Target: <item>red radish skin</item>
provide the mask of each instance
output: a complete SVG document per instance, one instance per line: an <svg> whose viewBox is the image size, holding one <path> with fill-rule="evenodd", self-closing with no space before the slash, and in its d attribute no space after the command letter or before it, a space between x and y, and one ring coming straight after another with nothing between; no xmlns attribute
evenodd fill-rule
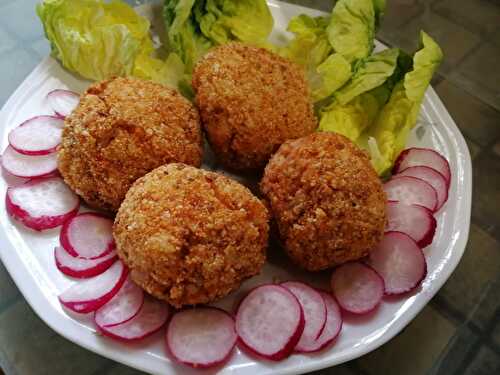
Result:
<svg viewBox="0 0 500 375"><path fill-rule="evenodd" d="M114 251L115 247L112 231L113 221L109 218L103 215L96 213L83 213L74 217L63 225L60 235L60 243L66 250L70 254L75 257L80 257L88 259L94 259L102 257Z"/></svg>
<svg viewBox="0 0 500 375"><path fill-rule="evenodd" d="M300 339L295 348L295 351L304 353L313 351L316 346L315 341L321 334L326 322L326 306L322 296L318 291L303 283L299 282L289 281L280 285L286 288L297 297L304 313L305 326Z"/></svg>
<svg viewBox="0 0 500 375"><path fill-rule="evenodd" d="M303 310L297 298L285 288L278 285L269 284L260 286L252 290L240 303L236 316L236 331L238 335L238 345L249 353L268 360L278 361L288 357L293 351L303 332L305 323Z"/></svg>
<svg viewBox="0 0 500 375"><path fill-rule="evenodd" d="M128 277L121 288L113 298L95 312L94 320L99 327L111 327L128 322L138 314L144 303L145 298L143 290Z"/></svg>
<svg viewBox="0 0 500 375"><path fill-rule="evenodd" d="M46 155L33 156L20 154L10 144L5 150L2 156L2 165L5 170L16 177L27 178L38 178L47 177L57 171L57 154L53 153Z"/></svg>
<svg viewBox="0 0 500 375"><path fill-rule="evenodd" d="M116 252L110 253L103 257L91 260L82 258L76 258L71 255L62 247L56 247L54 251L55 260L57 268L63 273L71 277L78 278L90 278L101 274L114 264L117 258Z"/></svg>
<svg viewBox="0 0 500 375"><path fill-rule="evenodd" d="M401 232L387 232L380 243L370 254L369 262L372 267L381 275L384 280L386 295L397 295L409 292L418 287L425 278L427 274L427 264L423 252L414 240L409 236Z"/></svg>
<svg viewBox="0 0 500 375"><path fill-rule="evenodd" d="M47 155L55 152L61 141L62 133L64 122L61 118L53 116L37 116L27 120L10 132L8 137L10 146L16 151L21 154L34 156L41 155Z"/></svg>
<svg viewBox="0 0 500 375"><path fill-rule="evenodd" d="M435 210L436 212L444 205L448 198L448 185L446 180L443 175L438 172L432 168L423 166L416 166L414 167L410 167L399 173L394 177L403 176L408 176L422 179L429 184L435 189L437 196L437 206Z"/></svg>
<svg viewBox="0 0 500 375"><path fill-rule="evenodd" d="M95 311L108 302L119 291L126 279L128 274L128 270L121 261L116 261L107 271L95 277L78 282L66 290L59 296L59 300L63 306L75 312L84 314Z"/></svg>
<svg viewBox="0 0 500 375"><path fill-rule="evenodd" d="M437 222L431 211L423 206L415 205L408 205L398 202L388 201L386 211L387 213L388 223L385 229L386 232L395 231L403 232L416 241L419 247L424 248L432 243L436 230Z"/></svg>
<svg viewBox="0 0 500 375"><path fill-rule="evenodd" d="M405 204L415 204L423 206L434 212L435 212L438 203L437 194L434 188L426 182L418 178L406 176L395 176L383 185L388 201L398 201Z"/></svg>
<svg viewBox="0 0 500 375"><path fill-rule="evenodd" d="M327 310L327 317L325 326L321 334L315 342L315 346L310 348L310 352L316 352L320 351L329 346L333 344L336 338L337 338L341 331L343 323L342 314L340 309L337 303L333 297L328 293L323 291L319 291L325 302Z"/></svg>
<svg viewBox="0 0 500 375"><path fill-rule="evenodd" d="M173 316L168 325L166 339L168 351L176 361L183 364L194 368L203 369L220 365L226 362L230 358L237 340L234 319L226 312L220 309L208 307L204 308L203 307L180 311Z"/></svg>
<svg viewBox="0 0 500 375"><path fill-rule="evenodd" d="M136 316L124 323L110 327L99 326L96 322L97 327L102 334L116 340L127 342L135 341L143 339L157 332L164 327L168 319L170 312L168 305L162 301L157 300L151 297L147 296L144 301L144 303L139 312Z"/></svg>
<svg viewBox="0 0 500 375"><path fill-rule="evenodd" d="M71 114L71 113L77 106L79 102L80 97L77 93L67 90L57 89L52 91L47 94L47 100L50 106L53 110L55 114L59 117L63 119Z"/></svg>
<svg viewBox="0 0 500 375"><path fill-rule="evenodd" d="M426 166L434 169L443 175L447 182L448 187L451 181L451 170L448 162L444 157L434 150L422 148L410 148L401 152L401 153L396 160L393 169L393 174L397 174L410 167L417 166Z"/></svg>
<svg viewBox="0 0 500 375"><path fill-rule="evenodd" d="M61 225L68 220L77 214L79 207L79 199L67 186L61 178L57 177L31 180L24 184L14 187L8 187L6 197L6 209L9 215L15 219L21 221L25 226L38 231L54 228Z"/></svg>
<svg viewBox="0 0 500 375"><path fill-rule="evenodd" d="M375 270L364 264L357 262L351 262L340 266L335 269L332 275L331 282L332 291L337 301L343 310L355 314L366 314L376 309L381 302L384 294L384 282L381 276Z"/></svg>

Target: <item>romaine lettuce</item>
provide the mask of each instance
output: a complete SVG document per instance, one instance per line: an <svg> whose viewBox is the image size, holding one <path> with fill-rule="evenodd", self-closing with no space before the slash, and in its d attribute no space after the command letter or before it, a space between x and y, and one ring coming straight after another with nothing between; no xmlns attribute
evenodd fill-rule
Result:
<svg viewBox="0 0 500 375"><path fill-rule="evenodd" d="M344 56L348 61L352 62L369 56L373 50L374 46L375 20L375 8L373 0L338 0L333 10L330 23L327 29L328 38L334 50Z"/></svg>
<svg viewBox="0 0 500 375"><path fill-rule="evenodd" d="M385 160L386 169L378 169L378 173L384 173L393 163L399 154L404 149L410 131L416 125L421 106L426 90L429 85L433 75L441 63L443 56L441 49L432 38L424 32L421 32L421 48L413 57L413 69L405 75L403 80L397 83L393 90L389 101L382 109L373 127L367 131L367 138L372 137L376 142L381 155Z"/></svg>
<svg viewBox="0 0 500 375"><path fill-rule="evenodd" d="M196 62L214 45L224 44L234 40L256 45L265 46L267 39L273 28L273 19L265 0L165 0L163 13L169 40L169 48L180 56L186 67L186 73L191 73Z"/></svg>

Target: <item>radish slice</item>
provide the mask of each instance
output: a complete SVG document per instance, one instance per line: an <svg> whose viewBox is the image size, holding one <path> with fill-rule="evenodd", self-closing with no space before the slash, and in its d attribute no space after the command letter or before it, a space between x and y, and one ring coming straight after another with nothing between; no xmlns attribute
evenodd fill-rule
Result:
<svg viewBox="0 0 500 375"><path fill-rule="evenodd" d="M96 311L95 314L94 319L97 325L101 327L112 327L127 322L136 316L139 312L144 302L144 293L142 289L129 278L128 278L116 295L107 303Z"/></svg>
<svg viewBox="0 0 500 375"><path fill-rule="evenodd" d="M21 221L25 226L39 231L59 226L76 214L79 208L79 199L68 187L60 177L52 177L43 179L31 180L24 184L14 187L7 188L6 205L7 212L14 218Z"/></svg>
<svg viewBox="0 0 500 375"><path fill-rule="evenodd" d="M237 340L234 320L229 314L222 310L215 308L196 308L176 313L172 318L168 326L167 335L167 346L174 359L179 362L195 368L207 368L222 364L229 359Z"/></svg>
<svg viewBox="0 0 500 375"><path fill-rule="evenodd" d="M418 178L426 182L432 186L436 190L438 203L435 211L438 211L444 204L448 198L448 187L447 182L443 175L438 172L434 169L429 167L421 166L414 167L410 167L399 173L394 177L404 176L408 176Z"/></svg>
<svg viewBox="0 0 500 375"><path fill-rule="evenodd" d="M70 254L75 257L80 257L90 259L94 259L99 258L113 251L115 247L112 231L113 221L103 215L95 213L84 213L76 216L66 222L61 231L60 236L60 243L66 250Z"/></svg>
<svg viewBox="0 0 500 375"><path fill-rule="evenodd" d="M434 212L438 203L436 190L428 183L418 178L405 176L394 176L393 178L384 184L384 189L388 201L398 201L407 204L415 204L423 206Z"/></svg>
<svg viewBox="0 0 500 375"><path fill-rule="evenodd" d="M290 281L280 284L294 294L299 301L303 310L305 323L303 332L300 339L295 348L295 352L308 352L313 351L316 346L315 341L321 334L326 322L326 306L322 297L318 291L303 283Z"/></svg>
<svg viewBox="0 0 500 375"><path fill-rule="evenodd" d="M106 327L98 325L99 330L106 336L119 340L126 341L133 341L142 339L158 331L164 326L168 319L169 315L169 309L167 304L163 302L152 298L148 296L145 298L144 303L137 315L127 322L109 327Z"/></svg>
<svg viewBox="0 0 500 375"><path fill-rule="evenodd" d="M57 268L63 273L69 276L77 278L88 278L96 276L107 270L116 260L117 256L116 252L112 252L101 258L91 260L89 259L74 257L67 252L63 247L56 247L54 253Z"/></svg>
<svg viewBox="0 0 500 375"><path fill-rule="evenodd" d="M126 279L128 270L121 261L116 261L108 270L98 276L78 282L62 293L59 297L60 302L67 308L78 313L88 313L97 310L106 303L119 291Z"/></svg>
<svg viewBox="0 0 500 375"><path fill-rule="evenodd" d="M388 202L386 211L387 213L388 223L385 229L387 232L392 231L398 231L406 234L416 241L419 247L423 248L431 244L434 237L437 223L431 211L423 206L413 205L408 205L398 202Z"/></svg>
<svg viewBox="0 0 500 375"><path fill-rule="evenodd" d="M8 137L10 145L19 153L26 155L46 155L55 152L57 147L61 143L62 131L65 122L61 118L53 116L37 116L26 121L10 132Z"/></svg>
<svg viewBox="0 0 500 375"><path fill-rule="evenodd" d="M239 337L240 345L251 353L272 360L282 360L292 353L304 330L304 314L298 299L286 288L276 285L263 285L252 290L243 300L240 304L236 316L236 331Z"/></svg>
<svg viewBox="0 0 500 375"><path fill-rule="evenodd" d="M57 154L53 153L46 155L32 156L28 155L24 155L16 151L10 144L5 150L2 156L2 165L5 169L7 171L13 175L18 177L29 178L33 178L44 177L55 172L57 169Z"/></svg>
<svg viewBox="0 0 500 375"><path fill-rule="evenodd" d="M79 103L80 98L79 94L68 90L57 89L52 91L47 94L47 99L49 104L53 110L59 117L64 118L70 115L72 111L76 108Z"/></svg>
<svg viewBox="0 0 500 375"><path fill-rule="evenodd" d="M381 275L384 280L385 286L385 294L390 295L400 294L411 291L420 284L427 274L427 267L424 255L422 251L414 240L406 234L399 232L390 232L385 234L379 245L370 253L370 265Z"/></svg>
<svg viewBox="0 0 500 375"><path fill-rule="evenodd" d="M441 173L446 180L449 187L451 179L451 173L448 161L442 156L434 150L421 148L411 148L405 150L398 156L393 169L393 173L396 174L410 167L417 166L424 166L432 168Z"/></svg>
<svg viewBox="0 0 500 375"><path fill-rule="evenodd" d="M335 269L332 275L331 282L332 291L341 308L349 312L356 314L365 314L374 310L380 303L384 294L384 282L381 276L371 268L359 262L347 263Z"/></svg>
<svg viewBox="0 0 500 375"><path fill-rule="evenodd" d="M327 314L326 323L324 328L321 334L315 342L314 348L311 344L310 352L316 352L321 350L333 343L333 342L337 337L341 330L343 321L342 318L341 311L337 303L331 295L323 291L319 291L324 300L326 307Z"/></svg>

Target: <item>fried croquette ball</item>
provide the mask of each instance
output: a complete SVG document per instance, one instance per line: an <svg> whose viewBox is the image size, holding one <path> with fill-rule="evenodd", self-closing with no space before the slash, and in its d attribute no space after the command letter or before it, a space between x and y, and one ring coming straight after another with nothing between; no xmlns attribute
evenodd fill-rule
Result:
<svg viewBox="0 0 500 375"><path fill-rule="evenodd" d="M313 132L317 126L309 91L303 70L298 65L264 49L236 43L230 43L213 49L195 67L192 83L196 94L195 102L199 108L202 122L210 143L218 159L227 167L238 170L257 169L263 168L271 156L284 141L301 137Z"/></svg>
<svg viewBox="0 0 500 375"><path fill-rule="evenodd" d="M249 190L235 181L219 174L198 169L182 164L170 164L158 168L136 181L127 194L115 218L114 233L118 255L130 269L132 279L150 294L177 307L206 303L219 299L238 288L242 281L259 273L265 261L269 227L267 210L262 202L251 194Z"/></svg>
<svg viewBox="0 0 500 375"><path fill-rule="evenodd" d="M319 132L300 139L284 143L268 164L261 182L261 189L268 201L278 226L281 241L289 257L298 265L310 271L318 271L366 256L382 238L386 221L386 197L380 180L365 153L344 136L333 133Z"/></svg>
<svg viewBox="0 0 500 375"><path fill-rule="evenodd" d="M81 96L79 105L66 119L58 159L59 170L67 184L91 206L110 211L116 211L133 182L158 166L171 162L179 162L199 166L202 159L202 138L198 112L191 103L174 90L153 82L132 78L117 78L94 84Z"/></svg>

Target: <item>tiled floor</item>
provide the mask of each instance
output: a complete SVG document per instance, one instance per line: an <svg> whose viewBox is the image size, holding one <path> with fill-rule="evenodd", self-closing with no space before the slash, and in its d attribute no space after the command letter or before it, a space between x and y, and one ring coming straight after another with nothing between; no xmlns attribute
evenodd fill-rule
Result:
<svg viewBox="0 0 500 375"><path fill-rule="evenodd" d="M418 30L423 28L440 42L446 54L446 59L436 80L435 88L465 136L474 160L474 195L471 233L465 256L456 271L434 299L402 333L378 350L350 363L330 369L319 371L315 375L435 374L452 375L464 374L485 375L500 374L500 0L388 0L387 17L378 35L385 43L411 49L415 47ZM131 375L140 373L93 354L67 341L50 330L30 309L0 263L0 365L6 374L68 374ZM0 106L43 56L49 52L33 12L37 0L0 0ZM326 10L331 7L332 0L295 0L291 2Z"/></svg>

